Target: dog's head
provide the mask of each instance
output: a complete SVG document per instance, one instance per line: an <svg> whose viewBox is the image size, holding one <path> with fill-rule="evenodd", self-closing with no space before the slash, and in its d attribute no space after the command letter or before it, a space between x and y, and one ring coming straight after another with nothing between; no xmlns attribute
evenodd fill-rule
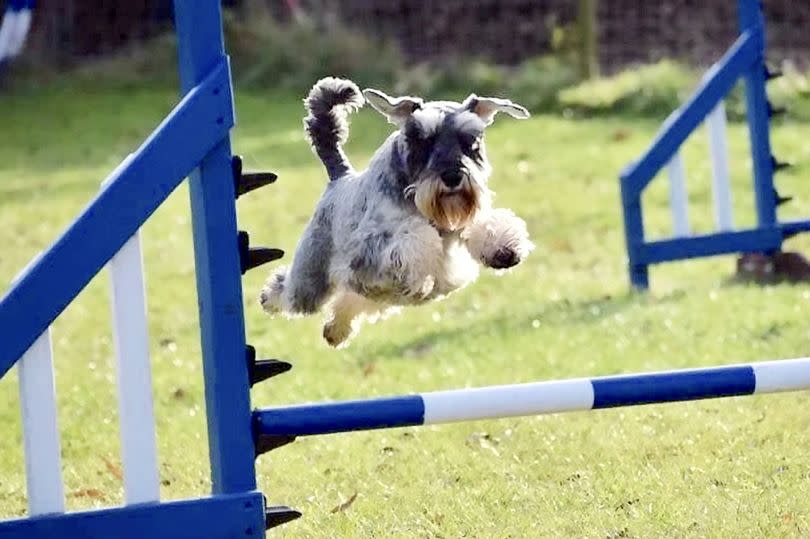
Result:
<svg viewBox="0 0 810 539"><path fill-rule="evenodd" d="M503 112L515 118L524 119L530 117L525 108L506 99L479 97L473 94L462 103L444 101L428 102L412 97L391 97L378 90L366 89L363 93L369 104L400 129L394 142L397 151L402 154L402 166L408 181L404 189L406 197L412 197L418 210L439 228L445 230L461 230L474 219L476 212L487 203L490 195L487 183L491 170L485 151L483 136L486 127L492 123L497 112Z"/></svg>

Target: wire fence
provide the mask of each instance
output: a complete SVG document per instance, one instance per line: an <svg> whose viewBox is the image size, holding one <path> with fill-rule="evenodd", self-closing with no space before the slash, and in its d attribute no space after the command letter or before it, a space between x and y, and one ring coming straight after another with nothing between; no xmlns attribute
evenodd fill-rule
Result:
<svg viewBox="0 0 810 539"><path fill-rule="evenodd" d="M231 0L226 4L265 3L281 21L303 16L334 20L372 35L396 40L411 62L438 61L465 56L478 56L502 63L513 63L566 46L568 40L576 40L577 0ZM610 73L631 65L667 58L679 59L698 66L705 66L717 58L736 36L736 0L598 0L597 19L597 42L598 58L602 71ZM124 45L151 37L171 27L172 0L39 0L30 47L46 57L72 59L109 53ZM790 61L803 68L810 68L810 0L765 0L770 61Z"/></svg>
<svg viewBox="0 0 810 539"><path fill-rule="evenodd" d="M417 61L463 56L479 56L503 63L515 63L528 57L549 52L554 46L554 30L574 25L578 6L576 0L476 0L468 3L463 0L399 0L388 2L373 0L345 0L334 3L340 6L336 13L345 23L381 37L393 36L403 49L410 60Z"/></svg>
<svg viewBox="0 0 810 539"><path fill-rule="evenodd" d="M171 2L152 0L39 0L34 15L32 31L28 48L40 56L57 62L67 60L110 53L122 46L147 39L171 28Z"/></svg>
<svg viewBox="0 0 810 539"><path fill-rule="evenodd" d="M628 65L668 58L676 58L694 65L705 66L716 60L728 47L737 36L737 2L733 0L669 0L658 2L646 2L642 0L602 0L599 4L599 47L600 63L610 71ZM803 0L765 0L764 5L768 46L768 59L776 63L787 61L809 69L810 47L810 2Z"/></svg>

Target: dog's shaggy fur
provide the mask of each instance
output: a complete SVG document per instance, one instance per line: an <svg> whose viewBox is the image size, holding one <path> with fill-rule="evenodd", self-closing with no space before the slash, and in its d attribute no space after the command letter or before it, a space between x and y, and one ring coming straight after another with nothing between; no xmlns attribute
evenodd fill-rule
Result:
<svg viewBox="0 0 810 539"><path fill-rule="evenodd" d="M270 276L259 298L265 311L293 316L313 314L325 309L328 317L322 334L331 346L346 345L364 319L372 321L398 307L425 303L442 297L473 282L478 276L479 264L498 270L516 265L533 249L524 222L508 209L492 209L492 194L487 184L491 168L485 153L483 133L498 111L519 118L528 118L528 111L508 100L470 96L463 102L428 102L412 97L393 98L375 89L361 90L351 81L327 77L315 84L305 102L308 113L304 121L306 135L326 169L330 181L297 248L291 268L280 268ZM347 115L365 104L364 98L397 127L377 151L366 171L354 171L342 149L348 135Z"/></svg>

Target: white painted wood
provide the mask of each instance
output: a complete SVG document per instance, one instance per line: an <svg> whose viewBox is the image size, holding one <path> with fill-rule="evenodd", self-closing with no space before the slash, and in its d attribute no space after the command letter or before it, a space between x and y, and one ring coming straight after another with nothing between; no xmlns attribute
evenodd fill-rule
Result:
<svg viewBox="0 0 810 539"><path fill-rule="evenodd" d="M145 293L139 234L135 234L110 261L114 337L117 361L117 368L120 426L126 504L133 504L159 501L159 484L149 351Z"/></svg>
<svg viewBox="0 0 810 539"><path fill-rule="evenodd" d="M12 27L14 31L10 34L6 56L10 58L18 57L22 50L31 25L32 14L30 9L25 9L17 13L16 20L16 24Z"/></svg>
<svg viewBox="0 0 810 539"><path fill-rule="evenodd" d="M688 209L688 197L685 180L685 170L682 157L680 153L676 153L667 165L669 180L670 207L671 207L673 222L673 236L680 237L688 236L690 232L689 228Z"/></svg>
<svg viewBox="0 0 810 539"><path fill-rule="evenodd" d="M550 413L575 410L588 410L592 408L594 400L594 390L591 381L587 379L568 380L508 385L467 389L430 392L421 394L424 404L424 424L431 424L480 419L508 417Z"/></svg>
<svg viewBox="0 0 810 539"><path fill-rule="evenodd" d="M28 506L30 515L39 515L64 512L64 495L61 471L60 443L57 422L57 415L50 329L47 329L31 346L18 363L18 372L24 444Z"/></svg>
<svg viewBox="0 0 810 539"><path fill-rule="evenodd" d="M10 48L10 44L14 33L16 33L16 29L18 16L17 12L6 11L0 23L0 62L9 56L8 52Z"/></svg>
<svg viewBox="0 0 810 539"><path fill-rule="evenodd" d="M111 281L111 299L116 360L125 498L127 505L159 501L159 481L151 375L143 266L139 233L136 233L111 260L109 265ZM114 180L132 159L131 153L119 165L102 183L102 187Z"/></svg>
<svg viewBox="0 0 810 539"><path fill-rule="evenodd" d="M798 359L763 362L752 364L756 379L755 393L767 393L800 390L810 388L810 358L799 358Z"/></svg>
<svg viewBox="0 0 810 539"><path fill-rule="evenodd" d="M49 327L31 346L17 363L25 459L27 496L29 511L31 516L64 512L64 490L61 473L61 452L58 426L51 338L51 332ZM40 258L41 252L15 278L14 283Z"/></svg>
<svg viewBox="0 0 810 539"><path fill-rule="evenodd" d="M728 129L724 104L722 100L713 111L707 116L706 123L708 132L710 152L712 167L712 184L716 226L719 231L730 231L734 229L731 192L729 176L728 153L726 134Z"/></svg>

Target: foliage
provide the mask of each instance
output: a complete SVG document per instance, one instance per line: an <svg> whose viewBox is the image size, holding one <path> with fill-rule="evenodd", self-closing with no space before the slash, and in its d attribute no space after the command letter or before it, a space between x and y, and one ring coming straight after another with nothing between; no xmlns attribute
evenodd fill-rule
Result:
<svg viewBox="0 0 810 539"><path fill-rule="evenodd" d="M396 90L400 93L412 93L433 98L461 99L464 92L473 92L479 95L495 95L503 90L506 68L480 59L443 59L434 64L423 63L410 68L405 68L403 75L397 85Z"/></svg>
<svg viewBox="0 0 810 539"><path fill-rule="evenodd" d="M802 72L789 63L782 67L783 76L769 83L769 96L776 106L783 106L787 108L788 118L796 119L804 121L810 121L810 71Z"/></svg>
<svg viewBox="0 0 810 539"><path fill-rule="evenodd" d="M226 44L233 59L233 67L237 83L248 88L272 88L296 91L300 93L307 91L316 80L325 76L338 76L352 79L362 86L373 85L391 86L403 65L401 54L393 43L376 40L365 34L347 28L335 20L328 22L305 19L282 23L273 18L267 9L254 7L244 12L228 12L225 21Z"/></svg>
<svg viewBox="0 0 810 539"><path fill-rule="evenodd" d="M624 71L614 76L601 78L583 82L575 87L563 90L559 95L560 104L579 113L592 115L597 114L616 113L638 115L665 115L680 105L694 81L693 73L681 65L671 61L662 61L655 64L647 65Z"/></svg>
<svg viewBox="0 0 810 539"><path fill-rule="evenodd" d="M533 112L559 111L558 92L578 82L579 76L576 65L553 55L530 58L517 66L506 66L493 64L479 59L444 61L438 65L421 64L404 70L398 80L396 91L400 93L410 93L444 99L461 99L471 92L480 95L508 97L524 106Z"/></svg>
<svg viewBox="0 0 810 539"><path fill-rule="evenodd" d="M561 109L559 98L560 92L578 83L581 79L578 66L564 57L556 56L543 56L527 60L519 66L508 80L509 95L534 112L546 112L557 111Z"/></svg>
<svg viewBox="0 0 810 539"><path fill-rule="evenodd" d="M559 95L559 105L582 115L597 115L612 114L663 117L680 106L698 84L700 76L697 71L682 64L668 60L625 70L613 76L591 80L561 91ZM790 64L783 66L784 75L768 84L768 96L775 106L786 108L788 119L810 121L810 72L802 72ZM733 120L744 120L746 112L744 85L740 81L732 90L725 100L728 117Z"/></svg>
<svg viewBox="0 0 810 539"><path fill-rule="evenodd" d="M112 54L94 58L88 58L79 63L40 57L35 54L24 54L11 65L11 71L5 79L9 89L21 92L56 86L69 86L73 88L91 89L96 86L123 88L129 87L140 88L145 85L153 85L176 88L178 84L176 36L172 33L166 33L141 42L123 47Z"/></svg>
<svg viewBox="0 0 810 539"><path fill-rule="evenodd" d="M380 42L363 33L349 29L338 22L298 19L282 23L274 18L262 3L247 3L245 10L224 10L223 23L226 44L236 84L244 88L306 92L315 80L327 75L348 77L363 85L392 86L398 72L403 69L404 62L396 46L390 42ZM79 64L65 66L50 64L43 58L25 57L13 74L17 87L27 88L45 83L53 83L54 78L71 79L69 83L80 86L132 86L146 83L169 87L177 86L177 47L174 33L170 32L141 42L134 43L104 57L85 59Z"/></svg>

